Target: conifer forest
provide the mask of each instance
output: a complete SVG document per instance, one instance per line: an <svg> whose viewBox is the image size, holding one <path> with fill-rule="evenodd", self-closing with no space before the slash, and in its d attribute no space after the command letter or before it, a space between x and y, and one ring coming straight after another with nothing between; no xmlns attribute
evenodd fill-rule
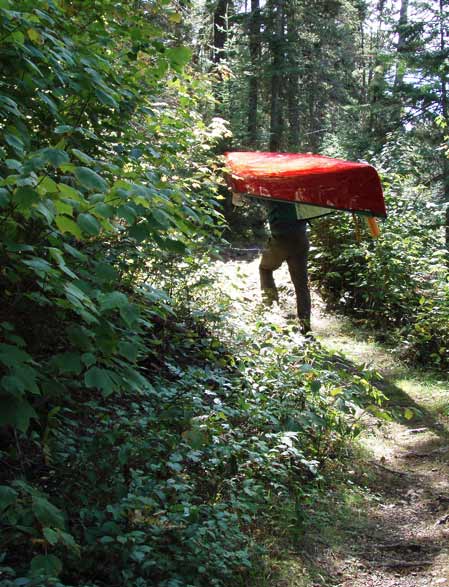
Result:
<svg viewBox="0 0 449 587"><path fill-rule="evenodd" d="M0 0L0 587L449 587L449 0ZM379 220L380 236L372 239L364 217L339 210L310 221L308 269L312 296L311 333L299 329L294 289L285 263L275 274L280 298L264 305L259 283L259 258L270 236L266 207L255 197L237 206L227 182L226 151L314 154L374 166L381 181L388 216Z"/></svg>

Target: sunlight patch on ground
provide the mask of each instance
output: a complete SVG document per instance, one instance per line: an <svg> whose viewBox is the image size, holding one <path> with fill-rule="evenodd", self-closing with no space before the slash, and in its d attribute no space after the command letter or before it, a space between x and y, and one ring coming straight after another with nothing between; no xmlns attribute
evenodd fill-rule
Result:
<svg viewBox="0 0 449 587"><path fill-rule="evenodd" d="M335 585L342 587L435 587L440 584L433 580L449 578L449 553L446 547L449 528L437 522L447 512L446 497L449 493L449 451L448 384L443 377L414 369L402 363L392 350L378 344L370 333L353 326L347 318L328 314L320 297L313 292L312 330L315 337L326 349L338 355L336 363L356 372L359 367L380 373L379 387L390 399L387 408L392 410L394 421L384 423L370 415L363 416L364 429L353 454L348 475L354 475L354 483L347 479L343 495L339 488L329 494L329 511L318 508L307 540L298 550L291 544L277 551L273 547L272 571L258 587L309 587ZM257 322L271 325L293 339L298 335L298 344L305 344L304 339L295 332L296 317L295 296L286 265L274 273L279 292L280 302L267 309L261 302L258 270L259 258L222 261L216 267L220 275L218 281L229 296L233 323L243 327L250 336ZM403 561L404 555L406 560L425 561L423 568L388 568L390 561ZM328 573L319 577L320 569L327 569ZM276 352L273 347L266 352Z"/></svg>

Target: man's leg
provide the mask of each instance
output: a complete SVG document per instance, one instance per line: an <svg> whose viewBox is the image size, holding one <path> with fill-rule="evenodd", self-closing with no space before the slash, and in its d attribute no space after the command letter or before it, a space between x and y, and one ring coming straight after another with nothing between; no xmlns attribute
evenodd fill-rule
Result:
<svg viewBox="0 0 449 587"><path fill-rule="evenodd" d="M260 285L262 292L262 297L264 302L270 305L275 301L278 301L278 294L273 275L273 271L279 268L284 260L286 259L286 254L282 247L277 243L276 239L272 237L269 242L267 248L263 251L261 261L259 266L260 280Z"/></svg>
<svg viewBox="0 0 449 587"><path fill-rule="evenodd" d="M297 305L297 313L303 334L309 333L311 326L311 300L308 279L308 258L309 244L306 230L296 235L291 244L290 251L287 261L291 278L295 289Z"/></svg>

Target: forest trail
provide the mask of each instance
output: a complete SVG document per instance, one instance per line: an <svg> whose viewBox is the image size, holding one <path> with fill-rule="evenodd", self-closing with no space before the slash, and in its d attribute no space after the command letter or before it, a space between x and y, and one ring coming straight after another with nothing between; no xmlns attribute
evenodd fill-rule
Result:
<svg viewBox="0 0 449 587"><path fill-rule="evenodd" d="M389 399L388 407L395 416L392 422L373 421L367 425L355 449L357 457L348 467L351 480L345 489L337 488L323 501L322 510L299 543L289 546L290 555L281 547L273 563L274 572L262 587L427 587L449 586L449 415L447 404L447 383L405 366L365 333L358 332L346 319L327 314L320 298L314 294L313 304L312 329L317 340L329 351L337 353L348 369L372 368L381 376L378 385ZM219 262L218 270L228 284L237 309L242 306L260 318L260 298L258 280L258 253L242 251L239 256ZM280 292L280 305L261 314L283 326L295 318L294 292L285 266L274 273Z"/></svg>

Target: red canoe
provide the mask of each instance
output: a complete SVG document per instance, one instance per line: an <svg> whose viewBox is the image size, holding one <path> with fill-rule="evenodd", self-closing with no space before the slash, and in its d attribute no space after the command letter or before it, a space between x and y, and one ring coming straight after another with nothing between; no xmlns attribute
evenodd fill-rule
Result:
<svg viewBox="0 0 449 587"><path fill-rule="evenodd" d="M225 157L228 170L227 181L233 192L242 193L261 198L268 198L315 206L332 210L342 210L360 213L370 216L385 217L386 212L382 189L378 174L374 167L364 163L357 163L318 155L269 152L226 152Z"/></svg>

